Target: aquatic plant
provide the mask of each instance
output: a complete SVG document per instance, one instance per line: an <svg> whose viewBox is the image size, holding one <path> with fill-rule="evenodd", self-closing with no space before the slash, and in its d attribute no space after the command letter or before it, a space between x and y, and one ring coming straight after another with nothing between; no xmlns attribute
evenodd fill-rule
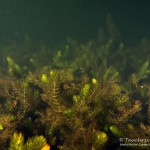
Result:
<svg viewBox="0 0 150 150"><path fill-rule="evenodd" d="M118 39L119 33L115 33L116 27L110 16L107 19L108 33L100 28L98 38L85 43L81 43L70 38L67 39L67 44L62 47L55 50L50 50L47 46L40 44L33 45L27 36L24 43L18 44L14 43L4 48L2 62L0 69L0 146L3 149L10 147L9 149L16 149L19 147L23 149L36 149L49 150L48 143L52 149L70 150L83 149L90 149L94 150L101 149L108 149L112 146L115 147L119 142L120 137L126 137L133 138L138 137L145 138L149 137L150 109L149 61L150 55L147 54L150 47L149 42L144 40L137 46L129 46ZM140 54L140 49L143 49L143 55ZM14 48L16 52L13 53Z"/></svg>
<svg viewBox="0 0 150 150"><path fill-rule="evenodd" d="M9 150L34 150L32 149L37 150L50 150L50 146L47 145L46 139L42 136L37 136L30 138L26 141L26 144L24 141L24 137L21 133L17 133L15 132L12 137L10 141L10 143Z"/></svg>
<svg viewBox="0 0 150 150"><path fill-rule="evenodd" d="M24 148L24 139L22 134L20 133L14 133L11 140L9 150L23 150Z"/></svg>
<svg viewBox="0 0 150 150"><path fill-rule="evenodd" d="M76 75L69 70L60 70L52 69L43 71L43 70L35 74L29 74L26 79L26 82L34 87L40 91L40 98L44 103L45 110L41 109L37 112L38 117L36 121L41 127L44 126L45 130L45 134L48 138L50 140L50 144L56 147L61 147L61 149L65 149L68 147L74 149L74 147L83 148L88 148L89 146L99 148L108 142L105 142L101 145L93 141L94 135L104 131L100 129L107 125L111 129L106 132L112 132L115 136L117 135L114 127L119 124L126 124L135 114L141 110L141 101L130 98L128 94L121 84L119 83L120 79L117 72L115 72L112 68L108 68L100 79L93 78L90 80L87 74L82 74L79 78L75 78Z"/></svg>

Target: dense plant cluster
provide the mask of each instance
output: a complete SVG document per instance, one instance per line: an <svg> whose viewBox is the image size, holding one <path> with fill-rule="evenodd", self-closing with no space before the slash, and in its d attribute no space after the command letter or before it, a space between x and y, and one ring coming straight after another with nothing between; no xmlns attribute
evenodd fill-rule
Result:
<svg viewBox="0 0 150 150"><path fill-rule="evenodd" d="M112 149L117 149L120 145L119 138L149 138L150 132L150 86L149 82L150 72L149 67L150 53L149 55L150 47L148 40L143 39L138 46L127 46L122 42L118 40L118 33L110 16L107 19L108 33L105 33L100 29L98 38L83 44L69 38L67 44L59 50L51 50L45 45L41 44L33 44L27 36L25 42L21 44L12 43L10 46L1 46L0 87L0 145L1 149L19 150L27 150L31 149L42 150L56 149L65 150L87 150Z"/></svg>

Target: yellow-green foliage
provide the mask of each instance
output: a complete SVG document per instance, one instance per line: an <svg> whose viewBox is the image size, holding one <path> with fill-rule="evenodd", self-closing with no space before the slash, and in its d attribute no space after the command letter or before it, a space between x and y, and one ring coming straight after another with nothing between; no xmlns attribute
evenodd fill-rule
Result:
<svg viewBox="0 0 150 150"><path fill-rule="evenodd" d="M26 149L24 150L40 150L47 144L46 139L42 136L34 136L36 137L29 138L25 144L24 148Z"/></svg>
<svg viewBox="0 0 150 150"><path fill-rule="evenodd" d="M101 131L97 132L94 134L94 147L97 149L99 149L106 144L109 138L108 137L106 133Z"/></svg>
<svg viewBox="0 0 150 150"><path fill-rule="evenodd" d="M141 110L141 102L129 98L129 93L124 88L119 81L120 80L118 74L111 68L106 69L100 78L97 76L90 78L84 72L78 77L71 71L63 69L62 70L45 68L33 73L30 72L24 80L9 82L9 92L4 89L4 83L0 85L6 96L8 97L5 103L13 114L14 118L9 122L17 120L21 125L26 126L35 134L39 129L43 128L45 134L44 136L48 138L53 146L55 146L59 140L65 150L66 145L73 150L75 146L79 149L87 149L89 145L93 145L96 149L102 148L106 144L107 144L110 133L117 137L122 136L123 131L119 130L117 126L120 124L126 124L132 116ZM41 147L46 144L45 138L41 136L36 136L27 140L26 144L23 144L24 148L29 149ZM2 123L2 132L5 127ZM34 113L34 107L38 110ZM13 129L15 130L15 124ZM33 105L35 101L35 105Z"/></svg>
<svg viewBox="0 0 150 150"><path fill-rule="evenodd" d="M15 132L12 137L10 141L10 143L9 150L40 150L47 144L46 139L42 136L36 136L28 139L26 143L24 143L24 135L23 137L22 133L17 133Z"/></svg>
<svg viewBox="0 0 150 150"><path fill-rule="evenodd" d="M95 85L97 84L97 80L94 78L92 78L92 84Z"/></svg>
<svg viewBox="0 0 150 150"><path fill-rule="evenodd" d="M146 61L140 68L137 74L133 73L130 78L131 83L136 87L138 87L138 84L140 80L147 78L150 73L150 70L148 69L149 65L149 61Z"/></svg>
<svg viewBox="0 0 150 150"><path fill-rule="evenodd" d="M10 143L9 150L24 150L24 138L22 134L23 133L14 133L11 139Z"/></svg>
<svg viewBox="0 0 150 150"><path fill-rule="evenodd" d="M85 84L83 88L81 90L81 94L85 97L89 94L90 86L90 84Z"/></svg>
<svg viewBox="0 0 150 150"><path fill-rule="evenodd" d="M58 63L60 58L61 58L62 54L61 50L58 50L53 59L54 63Z"/></svg>
<svg viewBox="0 0 150 150"><path fill-rule="evenodd" d="M123 135L122 131L116 126L112 125L114 126L110 126L110 130L114 136L118 137L122 137Z"/></svg>
<svg viewBox="0 0 150 150"><path fill-rule="evenodd" d="M47 75L46 74L42 74L41 79L41 81L45 83L48 82Z"/></svg>
<svg viewBox="0 0 150 150"><path fill-rule="evenodd" d="M0 56L1 65L0 68L0 141L0 146L6 144L10 139L10 146L9 150L16 150L19 148L25 150L33 149L40 150L46 145L46 137L54 149L74 150L77 149L103 149L105 145L114 144L116 137L121 137L125 135L132 137L132 131L135 135L139 135L135 129L139 126L139 121L149 123L150 113L149 101L150 93L147 88L149 87L149 77L150 73L149 68L149 53L150 41L144 41L136 47L129 47L117 39L118 33L112 20L110 14L107 19L108 32L109 36L104 36L105 32L101 29L97 40L92 40L84 44L79 43L75 40L68 39L68 43L60 50L51 50L44 45L32 45L31 41L26 37L24 44L7 46ZM30 133L27 135L35 135L35 137L29 138L25 144L22 133L16 133L10 138L13 132L23 130L26 135L26 130ZM36 136L42 132L44 136ZM145 131L149 136L148 130L138 130ZM11 52L14 48L16 53ZM143 133L143 137L147 136ZM146 127L143 122L143 126ZM112 137L115 139L110 139Z"/></svg>
<svg viewBox="0 0 150 150"><path fill-rule="evenodd" d="M65 114L67 117L71 117L73 113L73 110L70 108L69 108L65 110Z"/></svg>
<svg viewBox="0 0 150 150"><path fill-rule="evenodd" d="M106 70L103 75L103 79L105 82L112 81L114 82L119 81L119 72L115 71L116 70L112 67L110 67L107 69Z"/></svg>
<svg viewBox="0 0 150 150"><path fill-rule="evenodd" d="M77 103L81 100L80 96L77 95L73 95L73 100L76 104Z"/></svg>
<svg viewBox="0 0 150 150"><path fill-rule="evenodd" d="M3 129L3 126L0 122L0 131L4 130Z"/></svg>
<svg viewBox="0 0 150 150"><path fill-rule="evenodd" d="M74 102L79 104L80 103L84 101L85 101L88 96L90 92L90 86L91 88L90 84L85 84L81 90L79 95L73 95L73 100Z"/></svg>
<svg viewBox="0 0 150 150"><path fill-rule="evenodd" d="M14 61L11 57L7 56L8 68L8 73L9 71L10 75L14 75L16 72L19 76L20 75L22 74L22 70L20 66L14 62Z"/></svg>
<svg viewBox="0 0 150 150"><path fill-rule="evenodd" d="M129 123L128 125L127 123L127 128L130 130L134 130L135 128L133 124Z"/></svg>

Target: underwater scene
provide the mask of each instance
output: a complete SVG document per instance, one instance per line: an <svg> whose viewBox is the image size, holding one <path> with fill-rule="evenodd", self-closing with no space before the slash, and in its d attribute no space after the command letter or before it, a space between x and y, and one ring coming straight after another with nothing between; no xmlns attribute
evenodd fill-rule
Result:
<svg viewBox="0 0 150 150"><path fill-rule="evenodd" d="M131 1L125 0L119 1L95 0L91 1L79 0L25 0L0 0L0 16L1 20L0 29L0 150L136 150L146 150L150 149L150 35L149 2L145 0L141 1L135 0Z"/></svg>

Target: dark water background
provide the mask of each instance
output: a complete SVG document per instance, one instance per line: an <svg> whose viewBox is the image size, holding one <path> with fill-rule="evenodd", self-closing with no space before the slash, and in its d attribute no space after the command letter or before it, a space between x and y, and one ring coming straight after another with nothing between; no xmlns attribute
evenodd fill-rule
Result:
<svg viewBox="0 0 150 150"><path fill-rule="evenodd" d="M118 28L121 32L121 39L129 41L137 41L144 37L149 38L150 36L150 0L0 0L0 41L3 42L7 41L24 39L24 36L27 35L32 39L39 41L46 41L52 44L58 44L66 41L66 37L71 37L80 41L87 41L97 36L98 29L101 27L105 27L105 19L107 14L111 14L113 18L116 23Z"/></svg>

